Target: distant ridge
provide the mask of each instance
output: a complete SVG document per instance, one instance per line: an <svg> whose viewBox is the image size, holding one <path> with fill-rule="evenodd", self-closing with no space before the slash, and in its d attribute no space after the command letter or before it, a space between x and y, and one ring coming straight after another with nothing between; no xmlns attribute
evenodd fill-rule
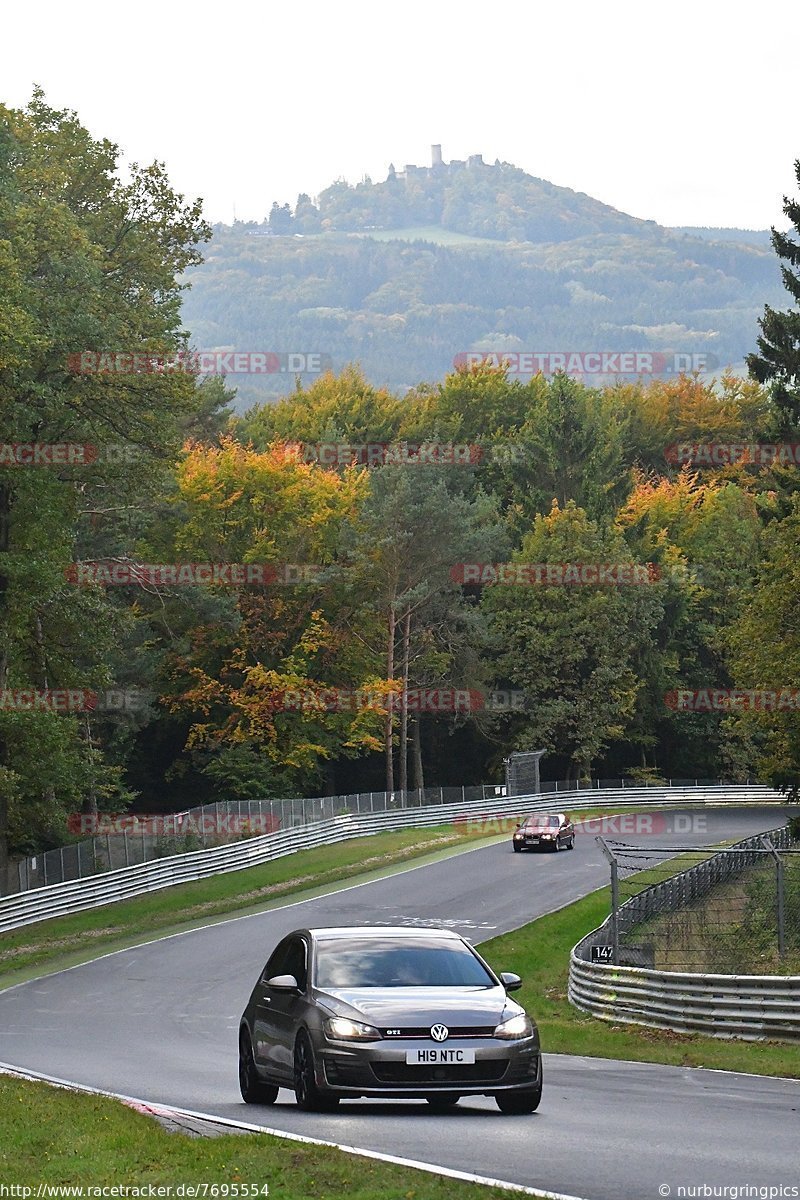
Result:
<svg viewBox="0 0 800 1200"><path fill-rule="evenodd" d="M418 384L440 380L469 351L546 353L655 351L743 371L743 357L753 349L764 304L778 305L785 296L769 232L691 227L672 229L628 215L587 195L534 177L508 163L486 164L480 155L446 164L435 146L430 167L391 168L383 182L334 183L315 200L301 193L294 205L275 203L265 221L216 226L205 264L191 271L182 314L195 346L312 354L340 369L357 362L370 382L402 393ZM285 394L294 384L293 375L266 375L231 378L239 389L238 408Z"/></svg>

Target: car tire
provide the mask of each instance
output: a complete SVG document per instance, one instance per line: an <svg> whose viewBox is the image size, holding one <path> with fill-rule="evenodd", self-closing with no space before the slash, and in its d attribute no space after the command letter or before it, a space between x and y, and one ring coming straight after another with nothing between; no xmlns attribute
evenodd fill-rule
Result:
<svg viewBox="0 0 800 1200"><path fill-rule="evenodd" d="M294 1061L294 1088L297 1107L304 1111L315 1112L333 1111L338 1105L339 1097L320 1089L316 1082L313 1049L307 1034L303 1030L298 1036L295 1044Z"/></svg>
<svg viewBox="0 0 800 1200"><path fill-rule="evenodd" d="M517 853L521 852L522 848L522 846L514 842L512 844L514 852Z"/></svg>
<svg viewBox="0 0 800 1200"><path fill-rule="evenodd" d="M495 1099L499 1109L504 1115L523 1115L533 1113L539 1107L542 1093L541 1079L537 1087L530 1090L500 1093L496 1094Z"/></svg>
<svg viewBox="0 0 800 1200"><path fill-rule="evenodd" d="M452 1110L458 1103L461 1097L457 1094L444 1094L440 1095L431 1095L426 1097L427 1103L434 1112L444 1112Z"/></svg>
<svg viewBox="0 0 800 1200"><path fill-rule="evenodd" d="M270 1105L275 1103L280 1089L276 1086L264 1083L259 1077L256 1068L250 1035L248 1030L244 1028L240 1031L239 1046L239 1080L240 1092L245 1103Z"/></svg>
<svg viewBox="0 0 800 1200"><path fill-rule="evenodd" d="M570 839L568 846L568 850L574 850L575 842L575 835L573 834Z"/></svg>

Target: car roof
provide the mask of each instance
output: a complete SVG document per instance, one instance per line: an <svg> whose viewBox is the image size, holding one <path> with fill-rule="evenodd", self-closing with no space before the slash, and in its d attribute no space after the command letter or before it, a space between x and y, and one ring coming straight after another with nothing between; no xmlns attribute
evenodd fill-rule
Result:
<svg viewBox="0 0 800 1200"><path fill-rule="evenodd" d="M461 935L452 930L434 927L378 926L344 926L342 927L325 927L294 930L293 934L310 936L313 940L321 940L329 938L350 938L383 937L387 935L412 939L421 937L428 938L434 936L442 939L464 941Z"/></svg>

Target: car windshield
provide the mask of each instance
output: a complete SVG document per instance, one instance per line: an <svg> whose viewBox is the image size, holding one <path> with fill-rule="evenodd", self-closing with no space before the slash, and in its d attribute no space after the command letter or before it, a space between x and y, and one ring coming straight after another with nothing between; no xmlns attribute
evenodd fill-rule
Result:
<svg viewBox="0 0 800 1200"><path fill-rule="evenodd" d="M558 816L536 815L528 818L526 824L527 828L557 828L560 822Z"/></svg>
<svg viewBox="0 0 800 1200"><path fill-rule="evenodd" d="M316 987L325 988L477 986L488 987L496 986L495 981L467 946L457 942L444 943L440 940L408 939L393 939L376 937L367 939L335 938L319 940L316 953Z"/></svg>

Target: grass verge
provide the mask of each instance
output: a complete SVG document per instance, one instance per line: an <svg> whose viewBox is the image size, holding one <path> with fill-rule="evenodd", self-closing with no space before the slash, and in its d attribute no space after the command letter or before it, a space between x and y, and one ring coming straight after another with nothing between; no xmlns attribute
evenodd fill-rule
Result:
<svg viewBox="0 0 800 1200"><path fill-rule="evenodd" d="M540 1026L543 1048L547 1052L720 1069L766 1075L800 1078L800 1045L774 1041L756 1042L732 1041L636 1026L616 1025L594 1018L574 1008L567 999L569 953L580 938L603 922L609 913L610 893L606 887L561 910L541 918L513 932L482 943L479 951L500 969L516 971L524 979L524 988L518 997Z"/></svg>
<svg viewBox="0 0 800 1200"><path fill-rule="evenodd" d="M350 1155L333 1148L301 1144L264 1135L226 1135L206 1139L168 1133L152 1119L106 1097L85 1094L0 1075L0 1183L27 1187L45 1184L97 1187L120 1185L147 1190L149 1185L208 1184L206 1196L235 1197L235 1185L268 1186L270 1196L286 1200L342 1200L476 1200L507 1200L507 1190L443 1178L420 1171Z"/></svg>

